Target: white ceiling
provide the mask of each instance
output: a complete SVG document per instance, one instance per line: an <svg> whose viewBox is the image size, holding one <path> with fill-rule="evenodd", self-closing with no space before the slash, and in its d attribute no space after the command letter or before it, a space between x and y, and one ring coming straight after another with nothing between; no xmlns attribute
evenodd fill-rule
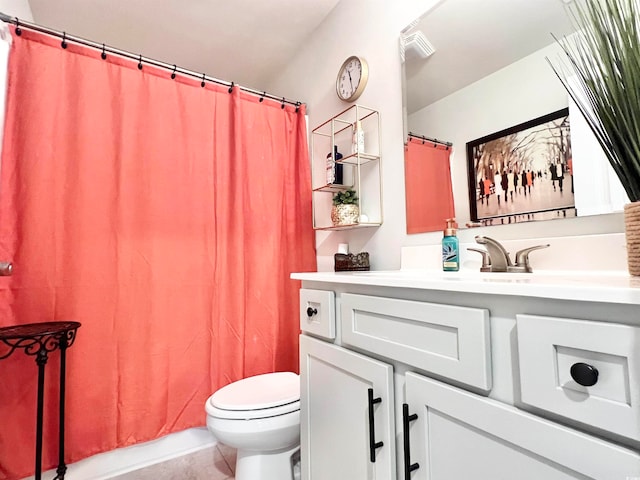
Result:
<svg viewBox="0 0 640 480"><path fill-rule="evenodd" d="M28 0L36 23L77 36L125 50L224 80L261 90L278 71L285 66L301 45L340 0L54 0Z"/></svg>
<svg viewBox="0 0 640 480"><path fill-rule="evenodd" d="M435 48L435 53L426 59L408 58L405 63L407 112L412 113L554 42L552 34L559 38L573 31L572 24L565 8L567 1L559 0L445 0L425 15L409 33L420 30Z"/></svg>
<svg viewBox="0 0 640 480"><path fill-rule="evenodd" d="M262 91L290 59L340 0L29 0L35 22L39 24L188 69ZM408 113L413 112L553 42L551 33L562 36L571 29L562 0L444 0L425 16L415 28L421 30L437 51L425 61L407 60L406 67ZM357 21L367 21L365 15ZM287 92L269 92L283 95Z"/></svg>

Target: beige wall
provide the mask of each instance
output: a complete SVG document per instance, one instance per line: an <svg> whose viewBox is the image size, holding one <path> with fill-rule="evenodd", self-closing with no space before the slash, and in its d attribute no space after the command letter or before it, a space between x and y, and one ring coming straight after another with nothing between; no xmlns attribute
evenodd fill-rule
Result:
<svg viewBox="0 0 640 480"><path fill-rule="evenodd" d="M26 21L33 22L33 17L30 6L28 0L0 0L0 12L22 19Z"/></svg>
<svg viewBox="0 0 640 480"><path fill-rule="evenodd" d="M324 22L314 31L284 71L267 89L274 92L284 92L288 98L297 98L308 104L309 124L312 129L349 105L337 100L335 92L335 76L344 59L353 54L364 56L369 63L370 77L366 90L357 102L380 111L382 124L382 135L384 222L379 228L317 233L319 270L333 269L332 256L337 250L338 243L349 242L352 252L369 251L374 270L400 268L400 250L402 246L440 243L442 233L406 235L404 196L401 66L398 54L399 32L415 18L436 4L437 0L342 0ZM622 215L610 215L502 226L460 231L461 241L472 241L473 235L484 234L503 239L575 235L624 231Z"/></svg>
<svg viewBox="0 0 640 480"><path fill-rule="evenodd" d="M394 269L400 266L400 248L405 233L402 128L401 72L398 51L398 34L406 24L433 4L436 0L342 0L329 16L309 38L277 80L266 89L275 92L285 92L288 98L296 98L308 103L309 127L313 128L350 105L338 100L335 91L336 74L343 61L350 55L360 55L367 59L370 71L368 84L358 103L380 111L382 128L381 132L384 222L382 227L328 233L319 231L317 238L320 269L332 269L332 256L337 250L337 243L349 242L351 252L370 251L373 267L377 269Z"/></svg>

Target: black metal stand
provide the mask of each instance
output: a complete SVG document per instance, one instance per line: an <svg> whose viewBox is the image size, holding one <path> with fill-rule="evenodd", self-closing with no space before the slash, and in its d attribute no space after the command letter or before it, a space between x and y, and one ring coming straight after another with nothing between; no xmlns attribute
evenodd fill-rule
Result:
<svg viewBox="0 0 640 480"><path fill-rule="evenodd" d="M64 424L66 351L74 342L77 330L82 325L78 322L66 321L26 324L0 328L0 341L9 348L7 352L0 351L0 360L7 358L16 350L23 349L26 355L34 356L38 367L38 382L36 428L35 480L41 480L42 443L45 367L50 353L58 349L61 353L60 374L59 421L59 457L56 477L52 480L63 480L67 469L64 460Z"/></svg>

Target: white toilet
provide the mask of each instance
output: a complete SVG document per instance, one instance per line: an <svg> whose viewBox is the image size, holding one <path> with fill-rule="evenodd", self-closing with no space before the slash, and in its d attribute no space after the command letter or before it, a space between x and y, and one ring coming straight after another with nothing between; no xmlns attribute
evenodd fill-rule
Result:
<svg viewBox="0 0 640 480"><path fill-rule="evenodd" d="M237 449L237 455L235 480L294 480L293 470L294 458L298 457L300 438L300 380L297 374L289 372L278 372L246 378L230 384L220 389L210 396L205 405L207 416L207 427L221 443Z"/></svg>

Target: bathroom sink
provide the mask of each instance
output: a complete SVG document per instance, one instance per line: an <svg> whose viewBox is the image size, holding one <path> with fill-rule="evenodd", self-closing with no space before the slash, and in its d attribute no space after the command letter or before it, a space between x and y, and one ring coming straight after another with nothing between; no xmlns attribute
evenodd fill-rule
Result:
<svg viewBox="0 0 640 480"><path fill-rule="evenodd" d="M531 297L570 299L583 301L614 302L636 304L640 303L640 278L629 276L628 272L619 270L536 270L532 273L480 272L474 268L465 268L458 272L444 272L438 269L407 269L401 270L392 270L349 272L321 272L303 273L292 275L294 279L356 285L433 290L487 294L512 295Z"/></svg>
<svg viewBox="0 0 640 480"><path fill-rule="evenodd" d="M358 276L389 278L400 279L419 279L436 278L446 280L472 280L485 279L492 280L496 279L507 280L525 279L530 278L536 274L528 273L490 272L468 271L450 272L446 272L434 270L397 270L393 271L379 271L353 272L353 275Z"/></svg>
<svg viewBox="0 0 640 480"><path fill-rule="evenodd" d="M619 277L623 279L628 279L626 272L610 271L537 270L532 273L508 272L482 272L475 270L463 270L456 272L445 272L437 270L408 270L369 271L363 272L352 272L352 275L390 280L432 280L457 282L474 281L505 283L510 282L523 283L534 282L551 283L559 281L571 284L585 284L592 283L596 278L601 282L605 277L614 280Z"/></svg>
<svg viewBox="0 0 640 480"><path fill-rule="evenodd" d="M434 271L426 270L389 270L387 271L366 271L350 272L352 275L359 276L391 277L403 278L418 277L422 277L430 275L434 273Z"/></svg>

